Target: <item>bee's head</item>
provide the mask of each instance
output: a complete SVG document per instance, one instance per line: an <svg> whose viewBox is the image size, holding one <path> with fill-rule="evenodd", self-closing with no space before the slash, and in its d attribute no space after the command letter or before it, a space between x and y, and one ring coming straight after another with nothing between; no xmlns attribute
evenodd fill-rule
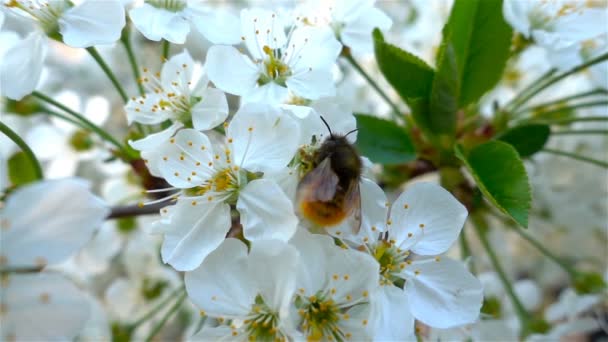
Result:
<svg viewBox="0 0 608 342"><path fill-rule="evenodd" d="M357 131L359 129L355 129L350 131L344 135L338 134L333 133L329 125L323 116L319 116L327 128L330 134L328 138L327 137L327 141L340 141L344 140L345 142L346 137L350 134Z"/></svg>

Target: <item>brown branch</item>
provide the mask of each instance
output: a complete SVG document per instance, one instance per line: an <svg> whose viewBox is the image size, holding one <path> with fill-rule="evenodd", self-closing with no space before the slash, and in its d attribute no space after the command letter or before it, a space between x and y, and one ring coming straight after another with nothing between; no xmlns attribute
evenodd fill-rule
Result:
<svg viewBox="0 0 608 342"><path fill-rule="evenodd" d="M120 206L112 207L111 212L106 219L114 219L134 216L149 215L158 214L161 209L166 206L170 205L169 201L166 201L158 203L142 206L136 205Z"/></svg>

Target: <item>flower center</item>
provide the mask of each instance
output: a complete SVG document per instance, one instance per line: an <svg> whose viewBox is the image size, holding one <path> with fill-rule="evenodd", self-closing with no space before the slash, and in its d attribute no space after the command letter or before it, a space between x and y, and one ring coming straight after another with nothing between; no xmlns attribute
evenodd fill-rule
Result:
<svg viewBox="0 0 608 342"><path fill-rule="evenodd" d="M5 4L6 7L15 9L15 12L22 16L24 15L34 19L39 22L42 28L48 36L61 41L61 38L59 33L58 20L66 10L72 7L72 4L68 1L57 1L31 0L26 1L20 0L12 0Z"/></svg>
<svg viewBox="0 0 608 342"><path fill-rule="evenodd" d="M273 312L265 303L262 297L258 295L253 305L248 319L243 322L246 326L245 331L247 332L249 341L283 341L287 339L285 337L280 331L278 327L279 320L277 312Z"/></svg>
<svg viewBox="0 0 608 342"><path fill-rule="evenodd" d="M383 285L393 284L402 278L399 274L399 272L412 262L408 258L411 252L402 250L396 247L392 242L384 240L380 240L377 244L371 247L372 254L378 262L380 266L380 283Z"/></svg>
<svg viewBox="0 0 608 342"><path fill-rule="evenodd" d="M238 171L235 172L234 168L226 167L218 171L202 185L186 191L188 195L201 196L207 196L209 201L213 201L215 199L219 199L230 202L238 198L238 191L240 187L240 183L239 179L240 175ZM220 198L215 198L219 196Z"/></svg>
<svg viewBox="0 0 608 342"><path fill-rule="evenodd" d="M187 2L182 0L147 0L146 2L152 6L156 8L163 9L173 12L177 12L181 11L187 6Z"/></svg>
<svg viewBox="0 0 608 342"><path fill-rule="evenodd" d="M298 312L303 320L301 326L303 330L307 332L308 340L315 340L332 339L341 340L345 338L338 327L337 323L341 320L341 311L332 298L327 298L321 294L317 294L307 298L299 297L303 302L301 307Z"/></svg>
<svg viewBox="0 0 608 342"><path fill-rule="evenodd" d="M269 57L264 62L265 69L265 73L262 74L258 80L259 85L263 85L273 81L278 84L284 86L287 79L292 73L289 67L281 58L282 54L280 49L272 49L268 46L266 44L263 48L263 52Z"/></svg>

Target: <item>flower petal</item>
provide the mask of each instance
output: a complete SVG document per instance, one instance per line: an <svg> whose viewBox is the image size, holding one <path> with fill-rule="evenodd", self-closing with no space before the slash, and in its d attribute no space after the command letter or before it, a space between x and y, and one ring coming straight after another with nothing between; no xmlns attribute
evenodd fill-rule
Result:
<svg viewBox="0 0 608 342"><path fill-rule="evenodd" d="M39 82L47 50L47 38L39 32L33 32L7 50L2 59L0 67L0 80L2 95L15 100L20 100L25 96L31 94L35 89Z"/></svg>
<svg viewBox="0 0 608 342"><path fill-rule="evenodd" d="M231 225L230 210L229 205L222 203L196 203L189 200L179 200L173 209L169 224L161 224L165 233L161 250L162 260L180 271L190 271L199 266L207 256L219 246L224 239Z"/></svg>
<svg viewBox="0 0 608 342"><path fill-rule="evenodd" d="M13 274L8 278L8 287L2 289L3 301L1 340L31 341L73 340L85 325L90 313L90 306L85 294L78 289L74 284L59 275L48 272L44 272L36 274Z"/></svg>
<svg viewBox="0 0 608 342"><path fill-rule="evenodd" d="M352 22L348 23L340 33L340 38L343 44L351 49L355 54L373 52L373 45L371 32L377 27L382 31L387 31L392 25L392 20L384 12L377 8L370 8L365 14L360 16Z"/></svg>
<svg viewBox="0 0 608 342"><path fill-rule="evenodd" d="M375 333L374 339L378 341L406 341L415 340L414 333L414 316L412 315L406 293L401 289L395 286L389 285L380 286L372 301L374 329Z"/></svg>
<svg viewBox="0 0 608 342"><path fill-rule="evenodd" d="M284 242L276 240L267 240L265 241L256 241L252 242L251 249L248 260L248 277L256 282L256 288L264 300L265 304L279 312L281 316L285 316L287 312L295 291L296 279L295 269L298 261L298 254L296 249L292 246Z"/></svg>
<svg viewBox="0 0 608 342"><path fill-rule="evenodd" d="M200 33L213 44L218 44L233 45L241 42L241 36L240 21L238 17L230 12L225 10L214 8L212 11L198 8L189 3L189 8L191 11L191 22ZM193 1L193 5L199 2Z"/></svg>
<svg viewBox="0 0 608 342"><path fill-rule="evenodd" d="M277 108L262 104L244 104L235 115L226 130L226 136L233 139L232 148L234 159L234 163L252 172L271 172L281 170L289 163L297 151L299 139L299 129L296 121Z"/></svg>
<svg viewBox="0 0 608 342"><path fill-rule="evenodd" d="M291 238L295 231L298 223L298 219L294 212L293 204L281 189L274 181L267 179L259 179L250 182L240 193L237 202L236 207L240 214L241 223L243 227L244 236L249 240L275 239L285 241Z"/></svg>
<svg viewBox="0 0 608 342"><path fill-rule="evenodd" d="M229 110L226 95L218 89L214 88L207 88L202 95L202 101L195 105L192 109L192 119L194 128L198 130L209 130L219 125L226 120Z"/></svg>
<svg viewBox="0 0 608 342"><path fill-rule="evenodd" d="M232 94L241 96L246 94L255 87L259 76L259 71L249 58L239 52L236 48L229 46L214 45L208 49L205 69L207 70L209 78L217 88Z"/></svg>
<svg viewBox="0 0 608 342"><path fill-rule="evenodd" d="M205 181L212 177L216 170L212 167L213 157L213 149L210 140L205 134L193 129L182 129L176 134L174 138L160 148L158 152L162 157L158 167L161 174L170 184L179 188L190 188L200 185Z"/></svg>
<svg viewBox="0 0 608 342"><path fill-rule="evenodd" d="M236 239L228 238L213 252L209 255L199 268L185 274L186 289L190 298L205 314L213 317L244 318L249 312L257 294L257 290L249 277L247 261L247 245Z"/></svg>
<svg viewBox="0 0 608 342"><path fill-rule="evenodd" d="M314 100L324 97L330 97L335 96L336 92L332 74L330 70L316 69L302 71L295 75L287 79L286 83L289 89L295 94L304 98Z"/></svg>
<svg viewBox="0 0 608 342"><path fill-rule="evenodd" d="M120 1L114 0L106 0L102 1L94 0L87 0L65 12L58 21L64 43L70 46L83 48L103 44L111 44L120 39L122 30L126 23L124 7Z"/></svg>
<svg viewBox="0 0 608 342"><path fill-rule="evenodd" d="M184 44L187 36L190 30L190 23L183 17L181 13L176 13L154 7L146 3L139 7L135 8L129 11L129 16L135 26L148 40L159 41L163 39L175 44Z"/></svg>
<svg viewBox="0 0 608 342"><path fill-rule="evenodd" d="M463 263L447 258L437 259L427 259L415 261L405 269L406 282L405 288L413 315L419 320L428 325L438 328L448 328L474 322L478 318L483 299L483 289L481 283L465 268Z"/></svg>
<svg viewBox="0 0 608 342"><path fill-rule="evenodd" d="M2 213L2 225L8 227L1 236L2 248L0 252L4 257L9 265L13 267L22 267L43 266L47 264L61 262L84 246L90 239L94 231L98 228L109 213L108 209L104 202L90 192L88 183L78 179L61 179L34 183L20 188L10 196Z"/></svg>
<svg viewBox="0 0 608 342"><path fill-rule="evenodd" d="M409 232L415 236L423 235L411 249L415 253L422 255L436 255L445 252L454 242L458 236L463 226L467 216L467 209L446 190L438 185L431 183L415 183L401 194L392 206L390 216L391 225L390 236L396 240L399 246L407 242Z"/></svg>

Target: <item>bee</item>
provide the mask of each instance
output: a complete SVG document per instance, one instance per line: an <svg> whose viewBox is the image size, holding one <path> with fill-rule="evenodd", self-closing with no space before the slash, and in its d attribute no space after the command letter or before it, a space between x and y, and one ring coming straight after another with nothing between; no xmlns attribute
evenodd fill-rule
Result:
<svg viewBox="0 0 608 342"><path fill-rule="evenodd" d="M362 171L362 161L356 149L347 139L348 134L353 133L356 129L344 135L334 134L325 119L321 117L330 134L315 153L312 158L312 170L305 174L298 184L297 191L297 206L299 214L318 226L329 227L336 226L347 220L354 234L359 232L361 224L361 204L359 183Z"/></svg>

